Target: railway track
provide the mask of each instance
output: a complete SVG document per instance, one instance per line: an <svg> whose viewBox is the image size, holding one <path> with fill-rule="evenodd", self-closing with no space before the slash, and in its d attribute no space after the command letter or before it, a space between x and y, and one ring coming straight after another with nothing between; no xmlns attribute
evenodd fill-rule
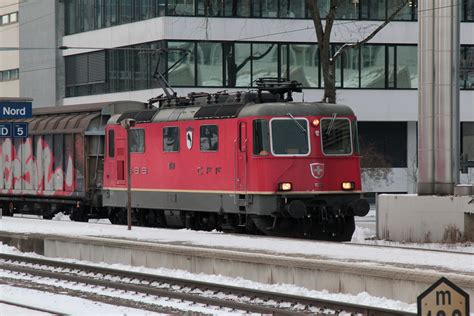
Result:
<svg viewBox="0 0 474 316"><path fill-rule="evenodd" d="M24 314L27 311L36 312L40 312L45 314L61 316L65 316L68 315L60 312L47 309L40 308L28 305L21 304L14 302L9 301L0 299L0 304L3 304L12 306L20 308Z"/></svg>
<svg viewBox="0 0 474 316"><path fill-rule="evenodd" d="M330 315L337 315L344 313L375 316L376 315L415 315L415 314L375 307L365 306L273 292L210 283L113 269L89 265L62 262L54 260L4 254L0 254L0 269L8 272L17 279L30 278L28 284L32 282L31 278L46 278L65 285L70 291L75 289L73 285L80 285L83 290L84 285L103 288L105 292L118 291L125 293L132 293L136 296L165 298L182 302L187 302L191 305L198 305L219 311L228 311L283 315L319 314ZM142 304L141 308L151 310L157 310L157 306L148 306L154 304ZM119 299L118 302L125 306L134 306L129 300Z"/></svg>

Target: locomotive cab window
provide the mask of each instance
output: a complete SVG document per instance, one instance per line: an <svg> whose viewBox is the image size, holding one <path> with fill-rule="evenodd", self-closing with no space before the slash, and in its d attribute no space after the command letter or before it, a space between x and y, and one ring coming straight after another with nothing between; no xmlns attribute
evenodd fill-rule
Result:
<svg viewBox="0 0 474 316"><path fill-rule="evenodd" d="M254 155L265 156L270 155L270 134L269 130L268 121L264 119L258 119L253 121L253 151Z"/></svg>
<svg viewBox="0 0 474 316"><path fill-rule="evenodd" d="M203 151L217 151L218 149L218 127L215 125L204 125L200 127L200 150Z"/></svg>
<svg viewBox="0 0 474 316"><path fill-rule="evenodd" d="M145 143L145 134L144 129L130 129L130 152L133 153L144 153Z"/></svg>
<svg viewBox="0 0 474 316"><path fill-rule="evenodd" d="M284 156L304 156L309 155L310 151L309 146L309 125L307 119L290 117L291 118L275 118L270 121L271 131L271 147L273 155Z"/></svg>
<svg viewBox="0 0 474 316"><path fill-rule="evenodd" d="M343 118L334 118L321 119L322 150L325 155L352 155L351 126L349 119Z"/></svg>
<svg viewBox="0 0 474 316"><path fill-rule="evenodd" d="M177 127L166 127L164 128L163 129L163 151L166 152L178 152L180 148L179 135L179 128Z"/></svg>
<svg viewBox="0 0 474 316"><path fill-rule="evenodd" d="M115 141L114 130L109 130L108 133L108 156L110 157L114 157L115 149Z"/></svg>

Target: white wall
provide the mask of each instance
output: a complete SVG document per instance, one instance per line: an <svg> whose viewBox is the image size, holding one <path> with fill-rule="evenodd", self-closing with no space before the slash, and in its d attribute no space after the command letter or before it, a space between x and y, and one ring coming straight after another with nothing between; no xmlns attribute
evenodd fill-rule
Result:
<svg viewBox="0 0 474 316"><path fill-rule="evenodd" d="M0 47L19 47L19 31L18 22L0 26ZM0 51L0 71L19 68L19 50L13 51ZM20 97L19 86L19 80L8 81L0 82L0 97ZM0 16L3 15L18 11L18 0L2 0L0 7Z"/></svg>

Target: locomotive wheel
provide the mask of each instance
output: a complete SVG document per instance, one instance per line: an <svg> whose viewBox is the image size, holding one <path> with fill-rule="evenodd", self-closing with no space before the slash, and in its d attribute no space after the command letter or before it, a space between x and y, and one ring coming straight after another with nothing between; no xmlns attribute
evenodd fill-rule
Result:
<svg viewBox="0 0 474 316"><path fill-rule="evenodd" d="M13 202L9 202L8 207L7 213L6 216L13 216L14 212L14 206Z"/></svg>
<svg viewBox="0 0 474 316"><path fill-rule="evenodd" d="M127 224L127 213L126 209L112 209L110 212L108 217L110 221L112 224L125 225Z"/></svg>
<svg viewBox="0 0 474 316"><path fill-rule="evenodd" d="M140 226L151 227L166 227L166 220L162 211L158 210L149 210L143 209L145 210L139 210L138 213L138 218L139 224Z"/></svg>
<svg viewBox="0 0 474 316"><path fill-rule="evenodd" d="M88 222L88 216L87 211L86 211L82 208L73 208L73 209L70 215L70 219L73 221L80 222Z"/></svg>
<svg viewBox="0 0 474 316"><path fill-rule="evenodd" d="M341 226L341 230L340 232L335 238L336 241L351 241L353 233L354 233L355 229L355 220L353 216L347 216L346 218L345 216L345 221Z"/></svg>

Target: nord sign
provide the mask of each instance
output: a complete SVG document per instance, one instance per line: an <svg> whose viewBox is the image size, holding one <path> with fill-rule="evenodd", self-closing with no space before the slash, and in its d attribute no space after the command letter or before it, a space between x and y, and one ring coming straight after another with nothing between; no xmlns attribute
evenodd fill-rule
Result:
<svg viewBox="0 0 474 316"><path fill-rule="evenodd" d="M28 118L32 118L32 102L0 102L0 119L9 119Z"/></svg>
<svg viewBox="0 0 474 316"><path fill-rule="evenodd" d="M418 315L425 316L469 316L469 295L460 288L447 279L443 277L421 294L417 298Z"/></svg>

